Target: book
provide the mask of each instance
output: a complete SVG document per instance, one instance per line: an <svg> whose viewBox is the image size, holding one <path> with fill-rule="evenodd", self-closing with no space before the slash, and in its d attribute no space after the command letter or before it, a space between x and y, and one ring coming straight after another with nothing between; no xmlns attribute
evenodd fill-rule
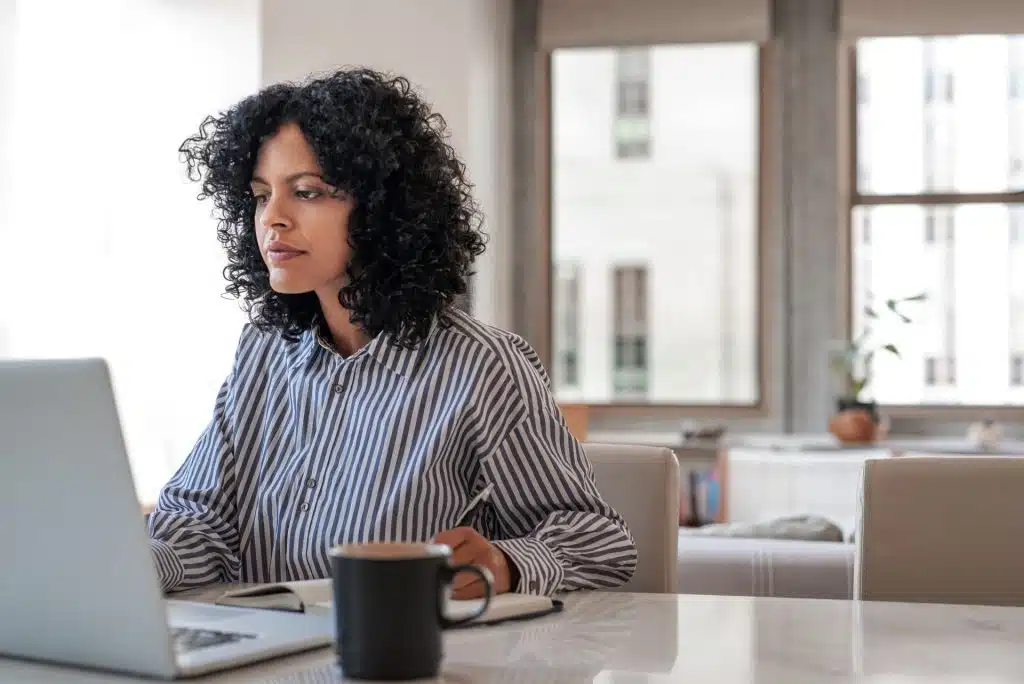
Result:
<svg viewBox="0 0 1024 684"><path fill-rule="evenodd" d="M333 603L332 583L330 579L311 580L254 585L225 591L215 601L217 605L256 609L278 610L296 612L331 612ZM562 601L545 596L513 593L507 593L492 597L490 604L484 614L467 624L492 624L505 621L537 617L562 610ZM448 599L445 611L447 617L458 620L479 611L484 599L462 600Z"/></svg>

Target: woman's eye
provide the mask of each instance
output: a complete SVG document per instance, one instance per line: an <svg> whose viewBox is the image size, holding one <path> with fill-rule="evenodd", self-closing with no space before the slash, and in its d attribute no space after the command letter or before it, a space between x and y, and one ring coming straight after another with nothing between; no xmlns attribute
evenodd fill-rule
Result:
<svg viewBox="0 0 1024 684"><path fill-rule="evenodd" d="M310 200L315 199L321 196L321 192L314 190L300 189L295 191L295 195L300 199L306 200Z"/></svg>
<svg viewBox="0 0 1024 684"><path fill-rule="evenodd" d="M262 206L266 204L269 199L267 195L259 194L254 194L254 200L257 206Z"/></svg>

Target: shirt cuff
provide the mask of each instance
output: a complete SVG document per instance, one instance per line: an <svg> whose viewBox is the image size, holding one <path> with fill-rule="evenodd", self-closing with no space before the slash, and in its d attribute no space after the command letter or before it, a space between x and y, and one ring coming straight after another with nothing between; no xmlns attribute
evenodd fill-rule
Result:
<svg viewBox="0 0 1024 684"><path fill-rule="evenodd" d="M184 566L175 554L171 546L164 541L151 538L150 545L160 584L164 591L172 590L184 580Z"/></svg>
<svg viewBox="0 0 1024 684"><path fill-rule="evenodd" d="M549 596L559 591L564 578L564 570L562 565L550 549L538 538L524 538L492 541L493 545L503 552L510 563L514 564L519 574L519 582L512 590L519 593Z"/></svg>

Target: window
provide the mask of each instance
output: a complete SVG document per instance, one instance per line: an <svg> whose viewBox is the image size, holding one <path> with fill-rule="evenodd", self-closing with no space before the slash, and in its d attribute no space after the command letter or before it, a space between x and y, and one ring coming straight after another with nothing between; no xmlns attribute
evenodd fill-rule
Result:
<svg viewBox="0 0 1024 684"><path fill-rule="evenodd" d="M954 47L947 38L925 38L919 39L921 50L923 70L924 100L926 104L952 104L954 99L954 76L947 61Z"/></svg>
<svg viewBox="0 0 1024 684"><path fill-rule="evenodd" d="M856 87L857 87L856 98L859 105L864 105L868 104L870 95L869 92L869 85L866 79L864 79L862 75L858 75Z"/></svg>
<svg viewBox="0 0 1024 684"><path fill-rule="evenodd" d="M1010 90L1008 94L1007 115L1008 126L1007 130L1009 159L1009 187L1016 189L1024 189L1024 35L1010 41L1008 60L1008 79L1010 83Z"/></svg>
<svg viewBox="0 0 1024 684"><path fill-rule="evenodd" d="M614 329L613 374L612 380L614 394L619 398L644 398L648 392L649 376L648 356L647 287L647 267L619 267L614 270Z"/></svg>
<svg viewBox="0 0 1024 684"><path fill-rule="evenodd" d="M551 238L553 263L585 263L590 285L585 288L584 342L580 347L580 386L564 397L595 404L631 401L643 389L646 402L668 405L755 405L759 399L758 225L759 129L758 46L746 44L661 45L640 49L639 66L623 68L624 51L614 48L559 48L552 51L551 130ZM625 101L646 103L648 113L662 106L671 116L650 118L652 136L657 142L658 163L622 163L616 141L606 133L623 113ZM645 264L643 336L625 339L614 325L627 323L616 315L616 267ZM625 73L634 74L646 69L647 97L610 97ZM551 318L552 349L562 348L560 320ZM644 367L649 371L634 382L626 380L626 370Z"/></svg>
<svg viewBox="0 0 1024 684"><path fill-rule="evenodd" d="M1012 101L1024 100L1024 36L1018 36L1008 40L1008 72L1007 76L1008 92L1008 99Z"/></svg>
<svg viewBox="0 0 1024 684"><path fill-rule="evenodd" d="M858 138L857 143L859 150L857 154L856 178L857 187L866 189L871 187L871 179L868 161L872 156L869 150L870 139L866 131L862 131Z"/></svg>
<svg viewBox="0 0 1024 684"><path fill-rule="evenodd" d="M871 84L871 109L857 105L856 136L868 136L873 146L855 145L857 166L866 168L872 184L853 187L853 226L870 225L870 247L855 230L852 239L853 335L864 329L867 322L863 309L871 299L878 303L923 292L928 300L906 310L912 322L888 321L876 332L899 348L902 357L876 357L872 396L882 404L982 405L1024 404L1024 393L1012 392L1015 357L1024 355L1024 251L1015 247L1024 235L1023 211L1014 161L1022 156L1013 135L1019 113L1011 91L1001 87L1015 67L1004 59L1007 36L980 35L942 38L897 37L860 39L856 47L857 79ZM970 97L956 98L956 82L970 88ZM1005 131L1011 126L1010 145L992 131ZM993 314L1000 309L1009 316Z"/></svg>
<svg viewBox="0 0 1024 684"><path fill-rule="evenodd" d="M955 359L948 357L943 357L925 356L925 385L928 387L951 386L956 384L955 367Z"/></svg>
<svg viewBox="0 0 1024 684"><path fill-rule="evenodd" d="M1010 207L1008 211L1009 217L1009 240L1010 244L1015 245L1024 242L1024 208L1020 207Z"/></svg>
<svg viewBox="0 0 1024 684"><path fill-rule="evenodd" d="M554 305L559 334L555 338L559 345L556 351L556 360L554 381L557 390L564 392L578 388L580 381L580 295L581 267L576 264L556 264L556 272Z"/></svg>
<svg viewBox="0 0 1024 684"><path fill-rule="evenodd" d="M616 51L616 92L617 112L614 129L617 157L621 159L646 158L650 155L651 138L649 90L650 86L650 50L646 48L623 48Z"/></svg>
<svg viewBox="0 0 1024 684"><path fill-rule="evenodd" d="M954 164L955 136L953 110L953 77L949 64L954 46L942 37L923 40L921 47L925 89L922 104L922 148L925 191L940 191L950 189L954 181Z"/></svg>
<svg viewBox="0 0 1024 684"><path fill-rule="evenodd" d="M1011 207L1009 213L1009 247L1005 263L1009 274L1009 297L1007 311L1009 334L1010 367L1009 372L1009 382L1011 389L1024 387L1022 376L1024 372L1024 206Z"/></svg>
<svg viewBox="0 0 1024 684"><path fill-rule="evenodd" d="M954 228L953 213L946 207L926 207L924 211L924 240L926 244L932 245L940 243L948 247L954 243ZM870 213L866 213L864 221L869 221Z"/></svg>
<svg viewBox="0 0 1024 684"><path fill-rule="evenodd" d="M1011 387L1020 387L1024 386L1024 354L1019 353L1011 354L1010 361L1010 374L1009 383Z"/></svg>

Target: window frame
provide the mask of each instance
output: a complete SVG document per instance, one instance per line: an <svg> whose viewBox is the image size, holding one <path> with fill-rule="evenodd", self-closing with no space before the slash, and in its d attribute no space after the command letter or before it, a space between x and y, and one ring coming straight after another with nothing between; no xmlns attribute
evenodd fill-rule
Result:
<svg viewBox="0 0 1024 684"><path fill-rule="evenodd" d="M778 113L775 98L778 68L772 41L721 40L703 42L699 44L754 43L757 51L757 72L754 86L758 94L757 157L758 181L756 191L755 261L757 350L756 357L757 399L750 403L680 403L651 400L624 400L590 401L583 397L570 403L585 407L590 418L610 418L677 419L681 417L736 419L770 417L776 413L776 379L770 371L773 347L771 334L775 324L772 318L774 300L778 295L772 281L772 257L766 230L776 197L775 159L778 133ZM553 281L555 274L552 241L552 180L553 176L552 135L553 126L552 79L553 50L538 47L534 77L536 137L534 181L539 202L536 219L541 250L543 284L537 284L542 296L526 314L538 339L536 350L542 362L550 367L554 352ZM610 41L606 48L648 47Z"/></svg>
<svg viewBox="0 0 1024 684"><path fill-rule="evenodd" d="M842 186L839 223L842 254L840 280L845 340L852 339L856 318L854 303L854 212L857 207L912 205L928 208L952 208L959 205L987 204L1024 205L1024 191L958 193L945 191L916 193L876 193L869 190L862 192L858 186L859 153L858 142L858 64L855 38L846 38L840 42L840 94L840 181ZM1018 421L1024 406L948 404L879 404L885 414L893 418L912 418L966 420L985 418ZM947 238L944 224L941 231L936 229L936 244L941 244ZM945 222L936 220L936 228Z"/></svg>

